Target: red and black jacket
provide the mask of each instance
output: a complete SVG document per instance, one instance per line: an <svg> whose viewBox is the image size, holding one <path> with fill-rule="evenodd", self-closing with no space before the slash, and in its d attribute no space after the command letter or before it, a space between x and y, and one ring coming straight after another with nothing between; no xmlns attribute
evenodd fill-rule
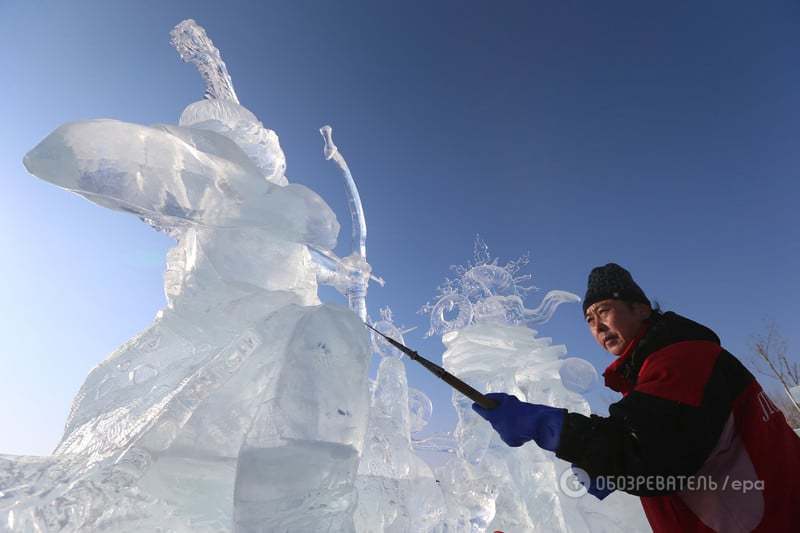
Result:
<svg viewBox="0 0 800 533"><path fill-rule="evenodd" d="M608 386L623 393L623 399L609 407L609 418L567 413L556 455L585 470L592 477L604 476L622 483L625 491L639 496L650 524L655 532L730 531L795 531L800 523L800 439L787 423L782 413L774 406L750 372L735 357L721 347L719 339L710 329L669 311L652 315L648 329L604 374Z"/></svg>

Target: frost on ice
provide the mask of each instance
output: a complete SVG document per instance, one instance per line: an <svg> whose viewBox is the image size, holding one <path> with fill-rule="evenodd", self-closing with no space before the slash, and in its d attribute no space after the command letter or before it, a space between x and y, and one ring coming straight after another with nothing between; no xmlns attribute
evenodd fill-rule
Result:
<svg viewBox="0 0 800 533"><path fill-rule="evenodd" d="M289 182L279 137L239 102L222 57L202 28L189 19L175 26L171 41L185 61L195 64L206 83L205 99L186 106L177 124L146 126L105 119L63 124L26 155L23 163L32 174L107 208L132 214L177 241L167 255L164 284L167 303L149 328L123 345L91 371L73 403L61 441L51 457L0 457L0 529L19 531L241 531L627 531L645 527L637 501L616 493L600 504L590 498L570 499L558 490L559 477L569 467L532 444L508 449L470 409L470 400L453 393L459 423L451 433L420 437L434 410L429 397L408 385L403 357L384 340L366 334L368 281L383 282L372 273L366 258L366 223L355 182L328 125L321 128L325 157L337 164L344 180L353 228L351 254L341 259L333 253L339 230L337 219L324 200L308 188ZM550 291L536 308L526 308L525 259L499 266L479 241L473 263L457 269L431 306L431 334L442 334L445 367L480 390L510 392L524 399L588 413L590 407L581 394L596 385L595 369L529 327L547 321L561 303L578 301L570 292ZM332 285L347 298L350 309L320 303L317 293L320 284ZM373 326L402 343L404 333L386 308ZM419 457L424 448L448 452L450 460L434 469ZM374 383L367 378L371 353L382 356Z"/></svg>

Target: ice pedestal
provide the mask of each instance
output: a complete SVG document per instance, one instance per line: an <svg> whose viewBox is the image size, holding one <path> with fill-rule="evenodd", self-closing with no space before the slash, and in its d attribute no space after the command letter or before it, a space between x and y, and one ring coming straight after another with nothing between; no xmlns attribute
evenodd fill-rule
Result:
<svg viewBox="0 0 800 533"><path fill-rule="evenodd" d="M234 531L241 532L315 531L333 531L354 532L353 513L356 502L355 473L358 461L358 451L351 445L325 442L305 441L295 441L283 446L271 448L257 448L245 446L239 456L234 497Z"/></svg>

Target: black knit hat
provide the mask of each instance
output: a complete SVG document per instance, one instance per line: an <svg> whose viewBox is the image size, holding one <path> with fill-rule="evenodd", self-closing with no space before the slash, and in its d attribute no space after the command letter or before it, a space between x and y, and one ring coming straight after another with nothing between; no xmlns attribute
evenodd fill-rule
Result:
<svg viewBox="0 0 800 533"><path fill-rule="evenodd" d="M604 266L596 267L589 274L587 290L583 302L583 313L594 303L608 299L616 299L629 302L638 302L650 305L650 302L641 288L637 285L628 271L615 263L609 263Z"/></svg>

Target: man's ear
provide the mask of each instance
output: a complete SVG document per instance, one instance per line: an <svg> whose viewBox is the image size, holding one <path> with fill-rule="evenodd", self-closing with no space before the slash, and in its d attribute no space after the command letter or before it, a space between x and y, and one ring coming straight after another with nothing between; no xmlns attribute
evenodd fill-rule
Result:
<svg viewBox="0 0 800 533"><path fill-rule="evenodd" d="M639 319L643 321L647 319L651 316L652 312L650 305L638 302L634 303L634 310L635 316Z"/></svg>

